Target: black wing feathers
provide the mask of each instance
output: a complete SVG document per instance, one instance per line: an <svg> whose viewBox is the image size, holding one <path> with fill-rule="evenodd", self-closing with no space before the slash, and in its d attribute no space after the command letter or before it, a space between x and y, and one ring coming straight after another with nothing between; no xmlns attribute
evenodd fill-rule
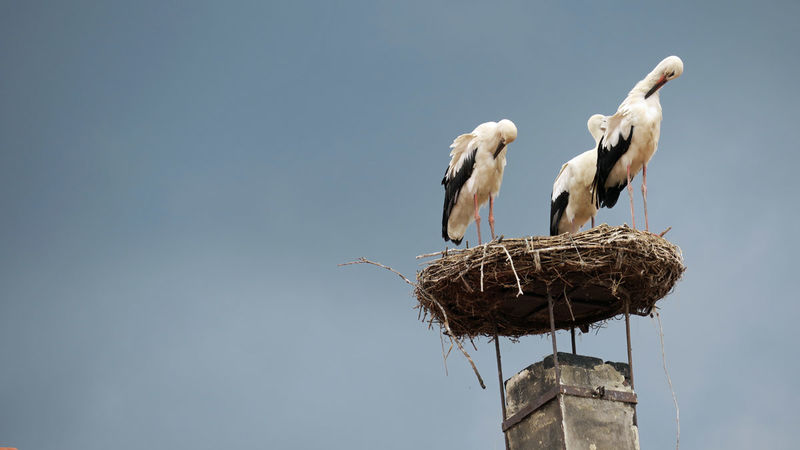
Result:
<svg viewBox="0 0 800 450"><path fill-rule="evenodd" d="M474 168L475 158L477 147L467 154L459 170L454 173L452 177L448 180L446 171L445 176L441 182L445 189L445 194L443 210L442 227L442 236L445 241L451 240L458 246L462 239L455 240L450 238L447 231L447 226L450 214L458 198L460 191L463 186L471 176Z"/></svg>
<svg viewBox="0 0 800 450"><path fill-rule="evenodd" d="M550 228L550 235L555 236L559 234L558 225L563 215L568 204L569 192L567 191L563 191L551 203Z"/></svg>
<svg viewBox="0 0 800 450"><path fill-rule="evenodd" d="M632 126L628 138L624 139L620 136L617 145L610 147L604 146L604 137L599 140L597 151L597 168L593 184L593 188L596 208L605 207L611 208L615 205L621 192L627 185L627 180L623 180L620 184L606 188L605 186L611 171L622 155L628 151L633 136L634 130Z"/></svg>

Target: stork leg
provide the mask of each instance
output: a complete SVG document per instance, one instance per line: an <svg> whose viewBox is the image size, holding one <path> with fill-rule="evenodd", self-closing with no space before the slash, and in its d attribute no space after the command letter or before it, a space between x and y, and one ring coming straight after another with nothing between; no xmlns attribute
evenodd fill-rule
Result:
<svg viewBox="0 0 800 450"><path fill-rule="evenodd" d="M493 198L490 194L489 198L490 208L488 221L490 225L492 241L493 240L495 239L494 225L495 221L493 213Z"/></svg>
<svg viewBox="0 0 800 450"><path fill-rule="evenodd" d="M627 165L627 189L629 194L632 226L633 229L636 229L634 213L634 208L633 189L631 184L630 165Z"/></svg>
<svg viewBox="0 0 800 450"><path fill-rule="evenodd" d="M643 180L641 188L643 197L644 209L645 218L646 224L646 231L649 231L649 222L647 208L647 196L646 177L647 167L645 163L643 166Z"/></svg>
<svg viewBox="0 0 800 450"><path fill-rule="evenodd" d="M479 207L478 203L477 194L475 194L474 197L474 217L477 229L478 239L479 245L483 244L482 243L481 239L480 224L480 217L478 213Z"/></svg>
<svg viewBox="0 0 800 450"><path fill-rule="evenodd" d="M591 217L591 228L594 228L595 226L595 217L593 217L595 216Z"/></svg>

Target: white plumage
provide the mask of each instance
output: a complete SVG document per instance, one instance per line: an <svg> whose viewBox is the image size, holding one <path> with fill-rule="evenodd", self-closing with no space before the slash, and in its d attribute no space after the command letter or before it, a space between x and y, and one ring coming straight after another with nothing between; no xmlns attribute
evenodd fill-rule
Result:
<svg viewBox="0 0 800 450"><path fill-rule="evenodd" d="M646 188L646 172L647 164L657 149L660 133L662 114L659 95L659 89L667 82L681 76L684 65L678 56L670 56L661 61L646 77L635 85L613 116L608 117L607 127L598 145L596 172L593 184L596 206L614 207L621 191L627 186L630 197L632 224L635 228L635 221L633 211L633 190L629 182L639 171L643 170L642 190L644 201L646 228L650 229L647 215Z"/></svg>
<svg viewBox="0 0 800 450"><path fill-rule="evenodd" d="M469 224L475 219L478 233L478 242L481 244L479 208L488 200L490 204L489 222L494 240L494 226L493 201L499 192L506 163L507 146L517 138L517 128L511 120L504 119L498 122L487 122L480 125L470 133L458 136L451 145L451 160L442 182L445 190L442 225L442 235L445 241L452 240L457 246L461 242Z"/></svg>
<svg viewBox="0 0 800 450"><path fill-rule="evenodd" d="M550 230L550 235L557 235L565 232L576 233L586 222L595 217L597 210L592 193L591 187L595 176L597 155L596 146L606 128L607 117L600 114L595 114L587 121L587 126L595 141L595 147L573 158L563 165L554 183L551 199Z"/></svg>

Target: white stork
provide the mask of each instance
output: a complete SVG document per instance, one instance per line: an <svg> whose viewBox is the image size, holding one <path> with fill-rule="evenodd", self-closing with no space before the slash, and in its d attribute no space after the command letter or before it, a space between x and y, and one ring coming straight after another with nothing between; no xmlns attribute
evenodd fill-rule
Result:
<svg viewBox="0 0 800 450"><path fill-rule="evenodd" d="M643 170L642 188L646 225L648 231L646 174L647 164L657 150L662 114L658 91L665 83L680 76L683 71L683 63L678 56L669 56L658 64L645 78L637 83L619 107L616 114L608 117L607 128L598 145L597 168L593 184L596 206L610 208L615 205L622 190L627 186L630 202L632 226L636 228L633 207L633 189L630 183L640 169Z"/></svg>
<svg viewBox="0 0 800 450"><path fill-rule="evenodd" d="M489 222L493 239L495 238L494 227L493 202L500 190L506 161L507 146L517 138L517 129L512 121L504 119L497 122L487 122L478 126L471 133L459 135L451 145L451 160L442 181L445 191L442 224L442 235L445 241L451 240L457 245L461 243L469 223L474 219L476 223L479 245L481 241L479 208L488 200L490 205Z"/></svg>
<svg viewBox="0 0 800 450"><path fill-rule="evenodd" d="M573 158L563 165L554 183L551 198L550 233L553 236L566 232L575 233L590 219L594 228L594 220L597 210L591 190L596 168L596 147L606 128L607 117L600 114L595 114L588 119L587 126L595 142L595 147Z"/></svg>

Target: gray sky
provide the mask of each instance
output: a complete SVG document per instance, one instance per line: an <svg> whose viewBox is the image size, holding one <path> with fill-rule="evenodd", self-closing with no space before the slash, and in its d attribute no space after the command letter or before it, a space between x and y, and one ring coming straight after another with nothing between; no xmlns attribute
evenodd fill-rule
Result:
<svg viewBox="0 0 800 450"><path fill-rule="evenodd" d="M418 268L414 255L440 249L441 180L452 138L484 121L511 118L519 129L496 208L497 232L509 236L547 234L551 183L562 163L593 144L584 124L592 113L613 113L630 88L666 56L676 53L685 63L684 75L662 89L662 143L648 170L650 223L683 249L688 271L674 293L662 302L669 371L680 402L682 448L730 449L793 448L797 422L796 353L798 305L794 269L797 241L783 236L800 220L792 175L800 160L795 137L800 3L721 3L498 2L196 2L0 2L0 438L0 445L23 449L246 448L312 449L503 448L493 346L480 339L474 357L489 387L481 391L463 357L451 356L445 376L438 334L418 322L409 288L391 274L369 267L338 268L335 264L366 255L412 276ZM674 447L674 409L661 365L657 334L651 318L632 321L642 448L666 449ZM597 334L579 338L579 352L617 361L625 360L624 326L618 320ZM535 337L502 344L506 376L548 354L549 341ZM624 202L599 214L599 221L618 225L630 219Z"/></svg>

